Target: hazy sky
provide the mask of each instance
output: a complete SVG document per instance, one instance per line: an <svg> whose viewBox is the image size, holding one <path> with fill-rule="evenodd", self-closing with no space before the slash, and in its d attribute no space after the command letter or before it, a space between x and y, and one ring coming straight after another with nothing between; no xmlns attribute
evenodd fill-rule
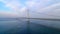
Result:
<svg viewBox="0 0 60 34"><path fill-rule="evenodd" d="M18 14L21 18L22 17L26 16L28 9L30 13L30 17L54 17L52 18L56 17L60 17L60 11L59 13L60 9L60 0L0 0L0 15L4 14L5 15L9 14L7 15L11 14L11 16L15 16L16 15L17 16Z"/></svg>

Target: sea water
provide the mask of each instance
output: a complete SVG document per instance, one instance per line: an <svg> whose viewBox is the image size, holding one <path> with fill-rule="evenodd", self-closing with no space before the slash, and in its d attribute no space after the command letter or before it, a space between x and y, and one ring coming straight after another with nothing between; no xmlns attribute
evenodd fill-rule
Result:
<svg viewBox="0 0 60 34"><path fill-rule="evenodd" d="M12 19L9 20L9 19L8 20L0 20L0 34L60 34L60 21L36 20L35 19L30 19L30 21L29 21L29 29L28 28L27 26L28 26L27 22L28 23L28 20L25 19L13 20ZM29 31L28 31L29 30Z"/></svg>

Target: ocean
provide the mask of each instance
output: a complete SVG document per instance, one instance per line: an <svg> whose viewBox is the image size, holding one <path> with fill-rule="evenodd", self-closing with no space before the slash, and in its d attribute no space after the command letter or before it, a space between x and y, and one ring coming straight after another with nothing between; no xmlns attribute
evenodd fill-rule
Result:
<svg viewBox="0 0 60 34"><path fill-rule="evenodd" d="M18 20L12 19L5 19L1 20L0 18L0 34L60 34L60 21L55 21L43 20L30 19L29 21L26 19L16 19ZM29 22L29 23L28 24L28 22Z"/></svg>

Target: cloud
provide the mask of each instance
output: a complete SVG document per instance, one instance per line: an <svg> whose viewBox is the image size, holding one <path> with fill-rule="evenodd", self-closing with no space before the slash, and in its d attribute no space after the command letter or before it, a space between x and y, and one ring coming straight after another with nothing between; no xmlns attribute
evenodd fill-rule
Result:
<svg viewBox="0 0 60 34"><path fill-rule="evenodd" d="M26 1L26 6L29 8L33 6L35 3L36 2L29 1L27 3Z"/></svg>
<svg viewBox="0 0 60 34"><path fill-rule="evenodd" d="M28 0L30 1L26 1L26 5L29 10L31 10L31 12L35 11L36 12L41 9L46 7L48 3L48 6L50 1L51 0Z"/></svg>
<svg viewBox="0 0 60 34"><path fill-rule="evenodd" d="M5 3L6 7L9 7L15 10L19 10L18 9L20 10L22 7L23 9L23 4L18 1L20 0L0 0L1 2ZM28 0L25 2L26 6L24 6L28 8L29 6L29 8L32 7L30 8L35 7L43 7L44 3L45 1L45 3L49 1L47 0Z"/></svg>
<svg viewBox="0 0 60 34"><path fill-rule="evenodd" d="M0 11L0 17L19 17L19 15L18 14L14 12L15 13L11 12Z"/></svg>
<svg viewBox="0 0 60 34"><path fill-rule="evenodd" d="M56 3L58 4L54 4L45 8L38 10L37 10L36 14L40 14L41 15L37 17L50 18L60 18L60 3ZM45 17L43 17L43 16L44 16Z"/></svg>
<svg viewBox="0 0 60 34"><path fill-rule="evenodd" d="M41 15L34 12L39 12L43 14L42 18L46 12L48 14L48 12L51 13L52 11L55 10L55 7L56 7L54 4L53 6L46 7L47 3L49 3L49 1L51 1L51 0L27 0L26 2L24 2L25 5L23 6L23 3L20 2L19 0L0 0L2 2L5 4L5 6L11 8L13 11L17 12L19 14L19 16L26 16L27 15L26 13L27 13L28 9L30 10L31 13L30 13L31 15L30 16L33 17L34 15L38 17L41 17L41 16L37 16L37 15ZM33 15L32 13L34 13ZM55 7L54 6L55 6ZM46 8L45 8L46 7ZM50 7L51 7L51 8ZM57 11L57 10L56 10ZM50 11L50 12L49 11ZM54 12L53 13L54 13ZM49 15L50 15L50 14ZM48 16L47 17L48 17Z"/></svg>
<svg viewBox="0 0 60 34"><path fill-rule="evenodd" d="M10 8L16 11L16 10L21 8L22 7L20 2L17 0L2 0L4 1L0 1L2 2L6 5L5 6Z"/></svg>
<svg viewBox="0 0 60 34"><path fill-rule="evenodd" d="M7 7L18 13L19 12L23 12L19 10L23 9L22 8L22 7L21 3L17 0L0 0L0 1L4 3L6 7ZM21 14L20 13L20 15L21 15Z"/></svg>
<svg viewBox="0 0 60 34"><path fill-rule="evenodd" d="M14 0L10 0L12 1L8 3L6 3L6 6L11 8L15 10L20 9L21 5L18 1Z"/></svg>

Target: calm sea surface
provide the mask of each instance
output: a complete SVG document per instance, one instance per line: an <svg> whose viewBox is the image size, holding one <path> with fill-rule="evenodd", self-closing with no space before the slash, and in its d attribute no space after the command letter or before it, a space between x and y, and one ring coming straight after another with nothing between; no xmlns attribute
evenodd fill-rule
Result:
<svg viewBox="0 0 60 34"><path fill-rule="evenodd" d="M60 34L60 21L54 21L42 20L38 20L30 19L29 24L28 23L27 19L12 20L11 19L9 20L0 20L0 34Z"/></svg>

